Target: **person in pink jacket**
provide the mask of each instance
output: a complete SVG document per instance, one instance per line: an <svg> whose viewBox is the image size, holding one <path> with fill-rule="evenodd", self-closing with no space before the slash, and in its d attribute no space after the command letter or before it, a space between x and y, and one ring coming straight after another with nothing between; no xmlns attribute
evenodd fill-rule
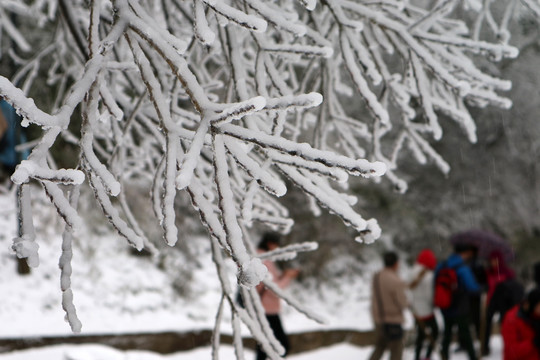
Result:
<svg viewBox="0 0 540 360"><path fill-rule="evenodd" d="M275 337L282 345L285 349L284 358L289 350L289 340L284 330L280 319L281 303L280 298L273 292L265 287L261 282L257 287L257 292L259 293L266 317ZM272 277L272 281L281 288L287 287L293 279L297 277L299 273L299 269L288 269L282 272L272 260L265 260L264 263ZM264 234L258 246L258 252L264 252L271 251L279 247L280 241L280 237L278 233L269 232ZM260 346L257 344L256 355L256 360L265 360L267 356Z"/></svg>

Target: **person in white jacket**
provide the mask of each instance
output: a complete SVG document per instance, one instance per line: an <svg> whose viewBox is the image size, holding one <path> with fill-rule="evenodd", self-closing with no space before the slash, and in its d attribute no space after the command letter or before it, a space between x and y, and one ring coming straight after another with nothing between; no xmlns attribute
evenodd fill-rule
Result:
<svg viewBox="0 0 540 360"><path fill-rule="evenodd" d="M414 265L412 271L411 281L409 285L412 299L411 304L411 309L416 321L416 326L417 334L415 346L415 360L429 360L435 346L439 331L434 312L433 296L434 290L434 270L437 264L436 257L430 249L425 249L420 252ZM425 340L428 340L424 358L421 356Z"/></svg>

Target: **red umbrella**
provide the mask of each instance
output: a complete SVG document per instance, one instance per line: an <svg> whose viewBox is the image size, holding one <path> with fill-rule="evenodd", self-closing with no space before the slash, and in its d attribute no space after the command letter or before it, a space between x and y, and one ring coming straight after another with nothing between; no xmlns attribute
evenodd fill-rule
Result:
<svg viewBox="0 0 540 360"><path fill-rule="evenodd" d="M478 230L474 229L458 233L451 236L450 241L453 245L460 244L466 244L473 245L478 248L478 256L484 258L488 258L491 253L495 250L500 251L508 263L514 259L514 251L508 242L498 235L485 230Z"/></svg>

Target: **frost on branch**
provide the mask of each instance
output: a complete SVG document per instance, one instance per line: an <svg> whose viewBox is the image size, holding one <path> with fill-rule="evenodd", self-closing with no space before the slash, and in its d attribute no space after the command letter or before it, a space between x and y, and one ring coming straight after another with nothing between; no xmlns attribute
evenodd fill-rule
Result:
<svg viewBox="0 0 540 360"><path fill-rule="evenodd" d="M0 3L0 12L20 17L20 25L56 22L60 25L48 36L49 46L32 47L18 28L5 21L5 32L17 47L20 70L10 78L0 77L0 92L24 118L24 124L35 124L44 131L28 160L20 164L11 179L21 186L21 235L15 243L19 255L34 263L37 256L29 196L29 182L40 183L66 224L63 286L68 316L78 328L68 284L70 233L76 237L82 218L67 196L71 188L88 184L110 225L135 248L154 248L127 205L123 187L133 179L146 181L166 244L173 246L180 240L175 200L179 193L187 194L209 233L224 294L219 316L228 307L232 311L236 338L242 321L273 358L279 358L280 347L271 338L253 287L263 280L272 286L249 238L249 228L258 222L285 233L293 225L287 211L277 198L287 193L286 181L303 190L313 203L332 212L358 232L357 242L372 243L382 233L375 219L363 219L356 204L356 198L333 184L346 182L351 175L372 178L382 176L404 192L408 184L400 177L402 156L412 155L421 164L433 163L445 174L450 168L431 144L444 139L443 120L458 123L468 141L477 141L476 126L467 108L471 106L512 106L499 92L510 89L510 83L480 69L475 63L476 54L495 60L517 56L517 50L505 40L492 42L482 36L485 23L497 34L505 34L509 20L523 5L511 0L499 22L493 20L489 6L498 1L464 2L479 18L472 26L453 16L461 1L439 1L431 8L423 7L424 1L285 0L281 1L164 0L156 4L137 0L48 0L29 4ZM56 89L51 112L40 110L28 94L42 65L49 64L48 83ZM246 310L236 307L222 261L227 256L235 262L237 279L248 302ZM69 143L78 153L76 166L58 170L50 150L57 142ZM286 259L315 246L282 249L271 257ZM532 10L539 8L535 0L522 2Z"/></svg>

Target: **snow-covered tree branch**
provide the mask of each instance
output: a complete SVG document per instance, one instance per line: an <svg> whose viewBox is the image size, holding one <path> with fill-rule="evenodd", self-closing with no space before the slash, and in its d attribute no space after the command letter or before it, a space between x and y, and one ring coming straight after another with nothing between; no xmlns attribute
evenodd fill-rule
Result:
<svg viewBox="0 0 540 360"><path fill-rule="evenodd" d="M441 122L451 118L463 128L465 140L475 142L477 135L468 106L510 108L511 102L498 93L510 89L511 84L475 66L477 54L497 60L516 57L519 51L508 43L507 26L513 15L526 7L540 14L538 1L503 1L508 9L498 24L488 8L499 1L465 1L463 6L479 16L471 29L466 22L452 17L459 1L345 0L226 0L153 0L43 0L30 2L0 1L1 30L16 44L20 66L14 77L0 77L0 94L18 110L27 125L31 123L41 127L44 133L28 159L19 164L11 179L20 186L22 233L14 248L33 265L38 263L28 182L39 182L66 223L63 269L68 272L69 246L82 221L74 200L81 184L89 184L108 221L136 249L152 246L122 198L123 185L133 178L147 179L165 242L172 247L180 239L176 223L175 196L185 190L211 237L216 265L223 287L223 306L228 303L236 321L242 320L276 360L280 348L264 340L269 333L261 323L261 305L249 300L246 309L237 308L222 264L224 253L237 263L237 277L247 299L254 299L252 288L261 281L267 282L265 268L244 236L255 220L285 233L292 224L287 211L275 198L285 194L287 180L358 231L358 241L373 242L381 233L375 219L365 220L355 207L355 199L344 191L348 175L376 178L384 175L402 192L408 186L400 176L399 157L412 155L421 163L434 162L443 173L450 168L431 143L444 137ZM49 60L48 81L56 90L52 112L41 111L27 95L45 58ZM74 168L58 169L50 155L51 147L60 140L77 144L80 159ZM24 23L50 28L50 43L35 50L25 38ZM485 23L499 39L496 43L482 38ZM78 327L74 310L68 312L72 326ZM67 274L61 290L70 292ZM80 123L80 133L72 132L72 123ZM13 26L12 17L16 16L21 26Z"/></svg>

